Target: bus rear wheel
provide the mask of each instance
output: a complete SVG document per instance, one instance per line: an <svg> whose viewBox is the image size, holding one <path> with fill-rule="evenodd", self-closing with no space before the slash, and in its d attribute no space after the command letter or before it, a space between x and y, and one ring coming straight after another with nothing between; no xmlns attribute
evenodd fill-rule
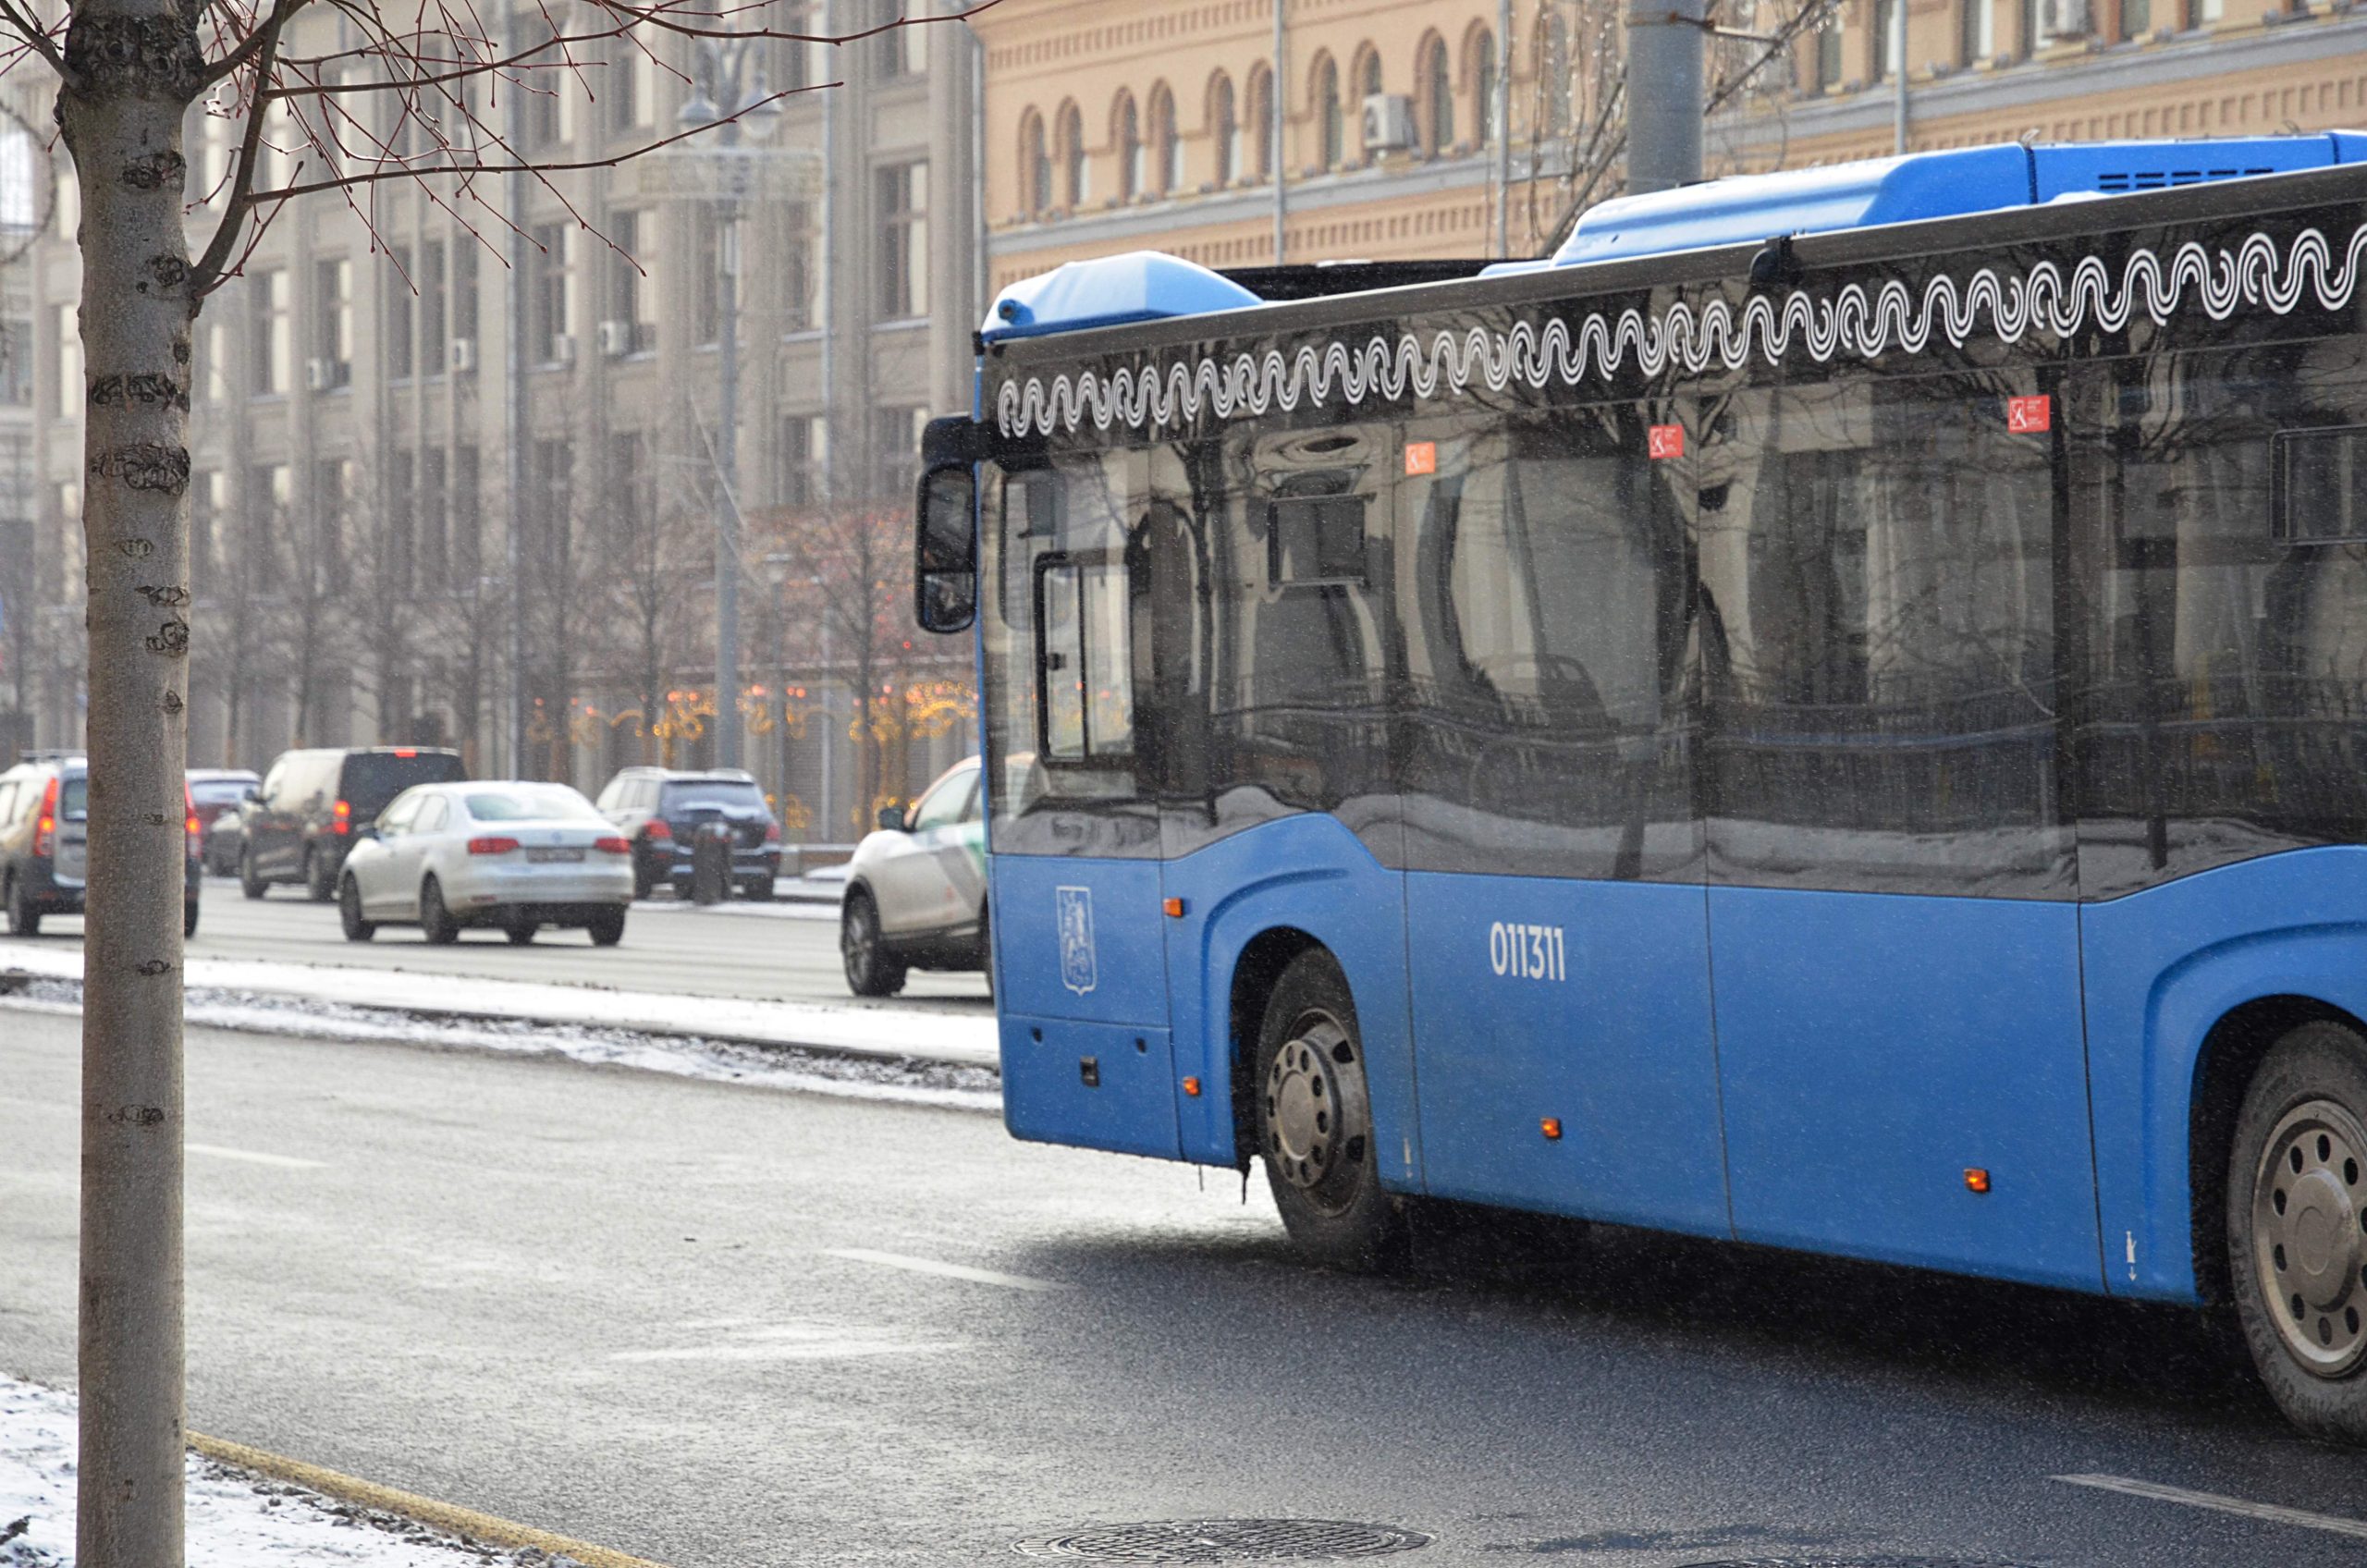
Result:
<svg viewBox="0 0 2367 1568"><path fill-rule="evenodd" d="M1313 1259L1332 1267L1366 1271L1395 1268L1406 1259L1408 1230L1402 1204L1380 1186L1362 1043L1346 979L1331 953L1313 949L1294 960L1279 978L1264 1012L1255 1067L1257 1135L1277 1207L1294 1244Z"/></svg>
<svg viewBox="0 0 2367 1568"><path fill-rule="evenodd" d="M2367 1039L2340 1023L2315 1021L2290 1031L2274 1047L2252 1079L2239 1116L2229 1167L2227 1222L2231 1280L2237 1314L2254 1365L2279 1407L2299 1428L2327 1441L2367 1446Z"/></svg>

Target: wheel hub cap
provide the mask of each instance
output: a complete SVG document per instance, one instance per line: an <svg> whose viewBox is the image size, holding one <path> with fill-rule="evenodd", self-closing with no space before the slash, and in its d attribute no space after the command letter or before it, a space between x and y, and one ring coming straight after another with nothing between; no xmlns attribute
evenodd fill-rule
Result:
<svg viewBox="0 0 2367 1568"><path fill-rule="evenodd" d="M1332 1052L1345 1045L1345 1032L1326 1019L1284 1044L1276 1054L1264 1085L1269 1139L1269 1157L1286 1181L1304 1189L1317 1186L1336 1163L1343 1120L1339 1078L1334 1069Z"/></svg>
<svg viewBox="0 0 2367 1568"><path fill-rule="evenodd" d="M2280 1335L2300 1364L2320 1377L2336 1378L2349 1372L2367 1352L2367 1231L2361 1231L2367 1209L2367 1131L2346 1108L2326 1099L2299 1105L2284 1118L2269 1139L2255 1186L2254 1212L2258 1270Z"/></svg>

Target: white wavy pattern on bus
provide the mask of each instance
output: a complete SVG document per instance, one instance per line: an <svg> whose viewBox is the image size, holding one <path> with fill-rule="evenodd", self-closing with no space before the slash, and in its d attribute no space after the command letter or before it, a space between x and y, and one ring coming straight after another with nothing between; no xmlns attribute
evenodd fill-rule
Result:
<svg viewBox="0 0 2367 1568"><path fill-rule="evenodd" d="M1824 300L1796 290L1781 302L1759 294L1737 309L1721 298L1698 310L1682 301L1654 319L1635 309L1568 322L1517 323L1506 333L1479 327L1391 339L1378 335L1355 350L1345 343L1208 357L1101 374L1090 372L1004 383L997 400L998 425L1005 435L1182 423L1208 412L1220 419L1381 397L1433 398L1441 389L1578 386L1591 375L1608 377L1631 361L1647 376L1674 365L1696 374L1715 363L1735 371L1756 354L1779 363L1797 342L1818 362L1846 351L1870 360L1894 349L1921 354L1938 333L1960 349L1985 315L1998 339L2014 344L2035 329L2063 337L2090 325L2119 331L2140 310L2158 326L2193 303L2219 322L2249 303L2287 315L2311 295L2328 312L2345 307L2359 286L2367 225L2361 226L2340 251L2314 227L2296 236L2288 248L2257 231L2230 251L2184 243L2165 261L2150 248L2131 253L2116 286L2105 262L2091 253L2067 268L2044 261L2024 275L2004 276L1985 266L1961 285L1945 274L1926 283L1919 309L1906 284L1893 279L1871 291L1852 283Z"/></svg>

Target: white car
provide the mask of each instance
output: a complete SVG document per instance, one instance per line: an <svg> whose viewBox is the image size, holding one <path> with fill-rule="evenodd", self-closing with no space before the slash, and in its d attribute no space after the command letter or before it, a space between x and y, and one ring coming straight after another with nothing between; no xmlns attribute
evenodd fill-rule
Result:
<svg viewBox="0 0 2367 1568"><path fill-rule="evenodd" d="M841 956L850 987L857 996L889 996L901 990L909 969L983 969L992 982L984 833L979 788L980 764L975 756L946 771L910 809L882 808L878 830L864 838L850 863L841 914Z"/></svg>
<svg viewBox="0 0 2367 1568"><path fill-rule="evenodd" d="M487 926L503 930L514 945L531 942L542 925L584 927L597 946L619 943L634 890L630 845L579 791L563 785L533 781L421 784L400 794L362 835L344 861L337 891L344 933L349 941L368 941L382 924L418 924L429 943L451 943L464 927Z"/></svg>

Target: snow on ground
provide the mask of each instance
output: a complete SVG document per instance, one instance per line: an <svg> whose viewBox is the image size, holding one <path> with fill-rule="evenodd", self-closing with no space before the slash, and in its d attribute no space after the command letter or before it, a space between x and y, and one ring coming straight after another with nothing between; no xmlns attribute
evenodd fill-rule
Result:
<svg viewBox="0 0 2367 1568"><path fill-rule="evenodd" d="M994 1019L901 1008L640 993L554 984L252 960L190 959L184 978L191 991L236 991L292 1001L337 1004L448 1022L519 1022L648 1035L684 1035L710 1040L993 1069L1000 1060ZM28 947L0 964L43 979L80 979L83 957L80 947Z"/></svg>
<svg viewBox="0 0 2367 1568"><path fill-rule="evenodd" d="M655 1035L622 1027L488 1017L459 1019L271 993L193 986L187 993L184 1016L190 1024L302 1038L390 1042L511 1054L557 1055L585 1063L816 1094L1000 1113L1000 1073L988 1067L922 1057L811 1050L679 1035ZM80 979L33 978L21 992L0 997L0 1008L73 1016L80 1011ZM927 1018L926 1023L967 1022Z"/></svg>
<svg viewBox="0 0 2367 1568"><path fill-rule="evenodd" d="M192 1454L187 1467L186 1534L188 1568L525 1568L568 1562L533 1550L512 1551L483 1548L430 1531L411 1521L336 1501L302 1488L238 1472ZM0 1568L73 1568L75 1541L76 1403L72 1396L0 1375Z"/></svg>

